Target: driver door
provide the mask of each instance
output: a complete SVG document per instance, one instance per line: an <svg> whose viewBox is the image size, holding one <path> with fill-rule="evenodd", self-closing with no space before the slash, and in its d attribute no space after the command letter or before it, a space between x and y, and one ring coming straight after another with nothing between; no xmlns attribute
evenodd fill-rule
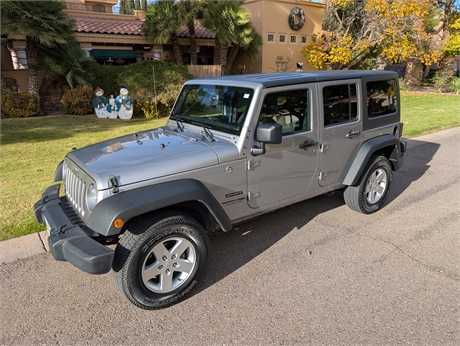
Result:
<svg viewBox="0 0 460 346"><path fill-rule="evenodd" d="M266 90L259 111L258 124L265 123L277 123L282 125L282 143L265 145L266 150L265 154L254 156L248 160L247 182L248 188L248 203L251 208L257 208L286 200L298 196L307 190L316 174L318 156L317 143L317 125L312 120L312 109L311 98L314 85L305 85L301 88L297 87L289 91L285 87Z"/></svg>

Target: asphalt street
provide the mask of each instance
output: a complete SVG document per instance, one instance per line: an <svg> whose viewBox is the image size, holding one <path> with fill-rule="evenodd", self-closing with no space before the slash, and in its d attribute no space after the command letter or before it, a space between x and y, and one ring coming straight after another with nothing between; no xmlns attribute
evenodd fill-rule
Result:
<svg viewBox="0 0 460 346"><path fill-rule="evenodd" d="M168 309L152 311L138 309L125 300L117 290L111 274L91 276L64 262L56 262L49 253L43 253L0 265L1 304L0 331L0 345L27 345L50 344L73 345L278 345L460 345L460 239L459 224L460 130L455 129L445 133L413 140L406 156L405 166L395 174L389 198L384 208L373 215L360 215L344 205L342 193L318 197L263 216L241 225L231 232L211 236L211 257L204 278L185 301Z"/></svg>

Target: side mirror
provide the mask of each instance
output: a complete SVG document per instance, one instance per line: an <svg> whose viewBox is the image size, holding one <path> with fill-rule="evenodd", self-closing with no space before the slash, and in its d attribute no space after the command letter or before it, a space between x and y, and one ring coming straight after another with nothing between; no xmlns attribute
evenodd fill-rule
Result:
<svg viewBox="0 0 460 346"><path fill-rule="evenodd" d="M282 128L281 124L275 123L268 123L264 124L260 124L257 128L255 136L255 140L261 143L260 147L256 146L251 148L251 154L254 156L265 154L266 150L265 148L265 144L280 144L282 141Z"/></svg>

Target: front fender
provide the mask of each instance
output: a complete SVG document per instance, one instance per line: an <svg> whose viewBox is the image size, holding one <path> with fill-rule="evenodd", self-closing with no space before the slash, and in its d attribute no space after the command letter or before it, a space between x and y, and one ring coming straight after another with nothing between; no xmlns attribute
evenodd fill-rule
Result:
<svg viewBox="0 0 460 346"><path fill-rule="evenodd" d="M357 184L367 164L374 153L383 149L388 148L388 153L387 157L390 159L394 171L403 166L403 156L405 149L405 145L402 145L399 139L392 135L383 135L364 142L360 147L342 183L345 185L353 186Z"/></svg>
<svg viewBox="0 0 460 346"><path fill-rule="evenodd" d="M203 204L214 217L224 231L228 231L232 229L231 221L216 199L202 183L196 180L186 179L149 186L119 193L103 200L95 206L87 222L87 226L98 233L107 236L118 235L122 229L114 227L113 222L117 219L122 219L125 223L134 217L156 210L160 209L180 203L191 201L197 201Z"/></svg>

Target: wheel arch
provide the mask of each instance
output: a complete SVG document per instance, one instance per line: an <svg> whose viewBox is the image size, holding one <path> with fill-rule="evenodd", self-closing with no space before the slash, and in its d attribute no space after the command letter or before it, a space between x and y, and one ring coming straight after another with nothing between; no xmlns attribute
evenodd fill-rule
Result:
<svg viewBox="0 0 460 346"><path fill-rule="evenodd" d="M215 230L217 224L223 231L228 231L232 229L231 221L219 203L206 187L200 181L189 179L182 180L164 183L127 191L117 194L105 199L96 205L89 218L87 224L93 230L105 236L113 236L121 233L132 220L146 215L156 211L176 209L183 211L194 217L207 229ZM124 223L124 228L116 228L112 223L117 219L122 219Z"/></svg>
<svg viewBox="0 0 460 346"><path fill-rule="evenodd" d="M397 163L401 155L400 154L399 145L400 141L393 135L383 135L364 142L358 150L349 169L342 182L343 185L353 186L357 184L367 164L373 155L381 155L386 157L391 162L391 166L393 171L397 170L401 166Z"/></svg>

